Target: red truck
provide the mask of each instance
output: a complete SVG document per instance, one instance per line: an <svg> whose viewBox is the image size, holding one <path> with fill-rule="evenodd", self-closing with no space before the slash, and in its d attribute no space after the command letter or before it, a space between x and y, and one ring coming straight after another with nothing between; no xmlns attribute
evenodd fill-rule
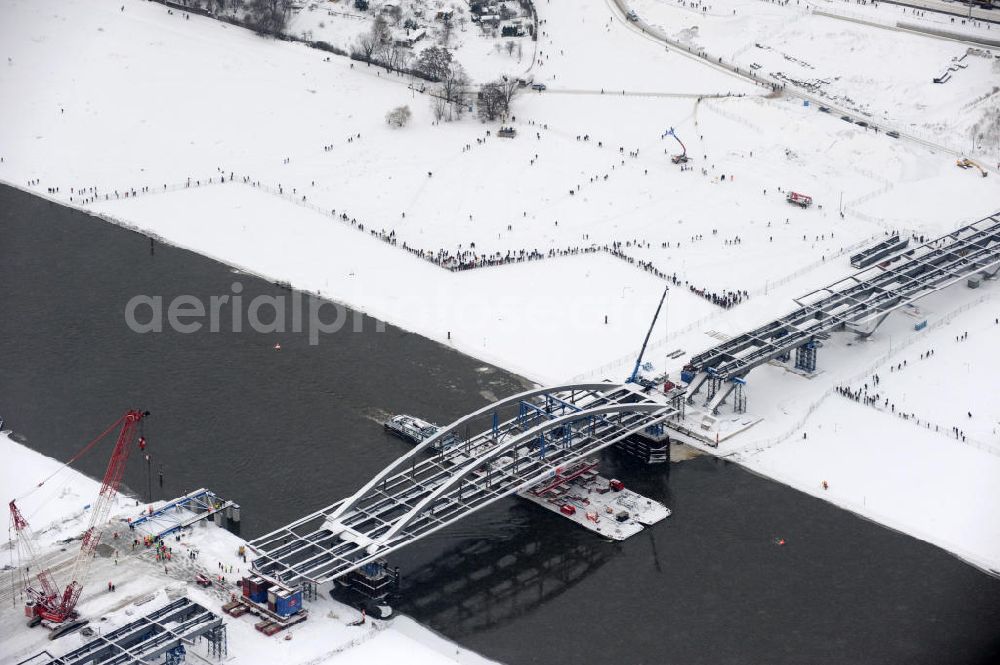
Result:
<svg viewBox="0 0 1000 665"><path fill-rule="evenodd" d="M786 198L787 202L797 205L803 208L807 208L812 205L812 197L807 195L794 192L789 192Z"/></svg>

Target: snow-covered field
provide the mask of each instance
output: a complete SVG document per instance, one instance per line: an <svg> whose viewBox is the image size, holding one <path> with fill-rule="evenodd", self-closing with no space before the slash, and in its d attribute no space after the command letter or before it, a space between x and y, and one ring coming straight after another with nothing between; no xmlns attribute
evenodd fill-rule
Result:
<svg viewBox="0 0 1000 665"><path fill-rule="evenodd" d="M101 544L114 546L115 551L95 558L78 607L83 617L102 617L99 629L104 634L184 595L216 612L240 573L247 569L237 554L244 541L208 520L198 523L178 540L171 536L168 543L175 553L167 567L155 561L153 549L131 549L131 539L114 539L106 535ZM387 622L369 620L365 625L350 626L359 616L357 611L323 596L310 604L310 619L270 638L254 630L252 617L226 618L229 657L237 662L326 663L341 664L398 662L403 653L407 663L426 665L453 663L484 665L491 662L448 641L403 616ZM40 489L25 497L19 504L43 545L39 557L55 572L57 582L68 582L57 575L67 572L61 563L74 556L90 514L82 508L95 498L100 484L70 468L64 468ZM12 572L5 571L0 597L7 607L0 615L0 663L16 663L44 649L57 656L90 640L78 633L50 642L44 629L26 630L21 612L9 610L24 600L13 598ZM0 435L0 452L5 462L0 473L0 489L5 497L26 495L39 481L60 469L62 464L26 448L4 433ZM121 496L112 512L111 524L123 523L126 517L138 517L145 508ZM225 574L226 587L206 590L193 582L198 573L215 579L221 565L233 571ZM55 543L55 539L75 538L65 547ZM191 648L204 657L204 644ZM115 583L115 592L106 591L107 581ZM192 560L186 555L196 549L199 558Z"/></svg>
<svg viewBox="0 0 1000 665"><path fill-rule="evenodd" d="M857 111L876 122L964 152L976 153L988 163L1000 164L1000 132L974 141L969 129L986 115L995 116L1000 106L996 85L1000 71L999 50L892 29L898 22L1000 41L1000 24L965 24L964 20L931 12L916 17L911 9L888 3L864 4L827 0L780 3L751 0L712 0L700 3L680 0L633 0L629 3L646 22L673 38L692 47L703 48L710 54L788 85L804 84L803 90L820 96L842 108ZM939 85L932 81L954 64L958 67L948 82ZM858 20L885 26L861 24Z"/></svg>
<svg viewBox="0 0 1000 665"><path fill-rule="evenodd" d="M771 401L786 415L783 433L766 426L750 440L735 439L719 448L752 469L949 550L984 569L1000 572L1000 432L1000 407L994 397L999 358L995 351L1000 335L1000 302L994 293L986 297L961 287L927 299L922 315L930 322L926 330L912 334L913 319L900 314L886 324L883 338L847 348L848 335L821 350L821 366L829 371L809 381L771 367L757 370L755 401ZM799 399L787 399L785 390L808 383ZM837 386L859 394L860 400L840 393ZM778 423L780 413L766 419Z"/></svg>
<svg viewBox="0 0 1000 665"><path fill-rule="evenodd" d="M663 364L666 351L693 353L792 308L792 299L850 273L846 252L889 231L935 235L997 211L998 178L956 168L953 155L844 122L794 97L793 86L778 95L659 44L618 19L610 3L557 0L538 5L541 30L534 76L549 87L514 99L513 140L472 118L434 124L428 99L408 87L409 81L298 44L271 41L230 25L135 0L112 6L92 0L0 0L0 179L129 225L244 269L329 297L544 383L580 376L625 377L665 281L604 247L677 278L650 353L657 368L676 372L685 357ZM998 412L987 397L995 384L984 356L995 355L997 301L976 301L997 287L989 281L976 293L959 285L925 302L931 327L918 334L904 315L895 315L864 345L838 334L820 353L821 374L809 380L770 366L750 375L750 409L763 420L719 449L751 467L951 550L980 565L1000 570L999 503L982 479L997 478ZM955 42L890 31L768 3L714 3L710 10L648 1L639 9L667 31L745 65L767 55L761 66L830 79L829 90L888 123L961 146L1000 82L994 62L977 55L944 86L929 83L932 72L966 50ZM876 371L885 378L881 390L898 409L968 433L966 443L850 401L833 391ZM432 255L491 257L525 252L554 258L452 273L404 250L402 245ZM690 289L748 292L749 300L724 311ZM383 120L386 111L403 103L414 111L409 126L393 130ZM681 146L663 132L673 126L692 159L685 171L669 161ZM788 190L811 193L817 204L805 211L784 202ZM966 343L946 344L956 325L974 332ZM905 359L910 364L897 376L881 366ZM936 348L935 358L919 363L924 344ZM933 476L939 488L933 501L926 486Z"/></svg>
<svg viewBox="0 0 1000 665"><path fill-rule="evenodd" d="M0 484L7 501L17 498L21 512L32 526L39 543L48 545L65 538L80 530L80 521L100 487L100 483L80 474L69 471L60 471L62 464L12 440L7 433L0 433L0 459L12 461L0 466ZM3 536L0 547L10 550L10 531ZM118 509L130 502L118 497L115 504ZM10 563L8 556L4 556L3 564Z"/></svg>

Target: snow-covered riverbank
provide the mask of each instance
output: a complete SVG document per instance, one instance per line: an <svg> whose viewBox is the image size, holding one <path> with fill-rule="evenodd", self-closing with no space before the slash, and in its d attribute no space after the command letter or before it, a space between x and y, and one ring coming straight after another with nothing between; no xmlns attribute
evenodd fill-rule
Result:
<svg viewBox="0 0 1000 665"><path fill-rule="evenodd" d="M229 656L236 662L330 663L337 664L408 662L424 665L486 665L489 661L438 636L407 617L357 626L348 625L358 619L357 611L324 597L310 604L310 619L272 638L255 631L251 617L227 618ZM220 564L233 571L225 576L230 587L246 565L238 556L238 549L245 541L206 520L183 534L181 540L169 539L176 555L168 567L154 561L152 549L133 551L124 540L103 539L116 553L96 557L79 605L80 613L105 632L145 615L183 594L219 613L220 597L229 594L225 589L204 589L193 582L199 572L215 579ZM90 519L88 509L99 488L99 483L11 439L7 432L0 434L0 489L5 497L24 497L19 503L43 545L38 555L56 571L56 581L68 582L58 576L59 562L74 556L79 546L79 537ZM57 656L88 640L78 632L50 643L43 628L27 629L20 611L4 611L0 616L1 663L16 663L44 649ZM146 506L120 496L112 513L112 524L140 515ZM13 571L5 571L2 598L8 608L17 603L10 584ZM195 562L184 556L193 549L199 553ZM103 588L107 581L115 582L114 593ZM32 491L39 481L51 477L42 487ZM203 656L204 646L193 647ZM65 545L57 541L73 539Z"/></svg>
<svg viewBox="0 0 1000 665"><path fill-rule="evenodd" d="M242 29L193 15L188 21L157 4L127 0L123 9L93 0L1 0L0 179L115 220L219 260L333 299L544 383L581 375L621 379L627 374L664 283L645 264L673 278L665 325L655 333L649 360L675 373L686 356L792 308L794 298L848 274L848 250L891 231L936 235L996 211L999 179L956 167L952 156L860 127L682 56L625 28L601 3L552 2L538 8L545 25L538 52L547 92L524 91L514 102L515 139L502 139L477 119L435 124L428 100L400 79L303 46L264 39ZM898 418L873 411L855 418L855 405L830 406L834 387L890 363L903 343L917 350L924 335L896 315L864 346L840 335L819 354L822 373L810 380L767 366L750 375L750 409L764 420L731 443L743 464L812 492L826 478L831 488L816 494L952 550L986 568L1000 566L1000 538L993 530L1000 504L963 491L993 467L1000 411L994 402L965 408L970 395L947 388L969 366L964 384L981 394L992 389L992 375L978 359L995 347L996 328L983 328L982 343L942 347L937 359L946 369L920 385L933 386L940 403L916 402L917 386L893 385L893 399L947 427L970 410L962 426L985 444L949 454L956 441L923 431L911 446L880 443L910 439ZM810 18L780 37L797 66L837 67L836 89L883 115L912 123L929 105L953 138L962 133L989 102L1000 79L989 54L961 71L951 99L924 74L929 65L955 56L954 47L911 34L883 42L870 57L842 58L811 38L819 22ZM931 322L966 302L983 322L995 318L995 301L973 302L998 286L986 281L978 293L958 285L927 303ZM496 259L504 266L452 273L414 254ZM870 456L850 465L833 465L845 433ZM413 108L409 127L390 129L382 117L401 103ZM857 42L874 28L837 21L838 41ZM943 494L928 522L924 485L935 472ZM692 160L684 171L668 160L681 146L663 131L673 126ZM704 38L722 39L753 24L719 21ZM741 304L726 311L703 297L745 291ZM808 192L817 204L805 211L784 202L787 190ZM666 11L660 20L671 34L691 26ZM884 466L901 455L908 473L881 476ZM878 75L864 75L870 58L880 59ZM522 253L555 258L506 262ZM815 63L791 54L815 48ZM785 26L776 9L760 16Z"/></svg>

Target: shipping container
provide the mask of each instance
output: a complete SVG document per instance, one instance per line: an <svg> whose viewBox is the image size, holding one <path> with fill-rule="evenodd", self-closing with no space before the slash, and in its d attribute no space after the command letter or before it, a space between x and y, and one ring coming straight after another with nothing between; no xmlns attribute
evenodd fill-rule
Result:
<svg viewBox="0 0 1000 665"><path fill-rule="evenodd" d="M270 587L270 583L258 577L249 578L249 586L250 588L248 598L254 602L263 603L267 601L268 589Z"/></svg>
<svg viewBox="0 0 1000 665"><path fill-rule="evenodd" d="M286 617L296 613L302 609L302 593L300 589L295 591L281 593L276 596L275 611L280 616Z"/></svg>

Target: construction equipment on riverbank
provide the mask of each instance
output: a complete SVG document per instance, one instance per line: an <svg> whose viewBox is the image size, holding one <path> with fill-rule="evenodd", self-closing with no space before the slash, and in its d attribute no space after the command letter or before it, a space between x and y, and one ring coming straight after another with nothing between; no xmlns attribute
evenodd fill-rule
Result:
<svg viewBox="0 0 1000 665"><path fill-rule="evenodd" d="M960 168L965 169L969 169L973 168L978 169L982 177L987 177L988 173L980 164L968 158L961 158L956 161L956 165Z"/></svg>
<svg viewBox="0 0 1000 665"><path fill-rule="evenodd" d="M118 492L127 460L136 442L139 424L150 412L129 410L65 464L60 470L75 461L120 425L120 430L96 500L92 505L90 522L83 535L81 547L72 564L69 584L61 591L50 568L38 564L37 540L26 519L16 504L23 496L10 501L9 508L23 587L28 597L24 610L31 627L43 622L56 630L67 620L76 618L75 608L85 583L93 559L102 536L101 529L107 521L113 501ZM146 444L144 436L138 436L138 447L143 450ZM36 489L49 480L58 470L36 485ZM37 570L32 577L31 570Z"/></svg>
<svg viewBox="0 0 1000 665"><path fill-rule="evenodd" d="M632 372L626 380L626 383L639 383L647 387L640 376L640 370L642 366L642 361L651 335L663 306L666 297L669 290L669 286L665 286L660 300L638 355Z"/></svg>
<svg viewBox="0 0 1000 665"><path fill-rule="evenodd" d="M686 147L676 134L675 130L672 127L665 132L661 138L668 136L673 137L681 147L682 151L680 154L674 155L671 158L671 162L675 164L683 164L689 162L689 157L687 156Z"/></svg>

